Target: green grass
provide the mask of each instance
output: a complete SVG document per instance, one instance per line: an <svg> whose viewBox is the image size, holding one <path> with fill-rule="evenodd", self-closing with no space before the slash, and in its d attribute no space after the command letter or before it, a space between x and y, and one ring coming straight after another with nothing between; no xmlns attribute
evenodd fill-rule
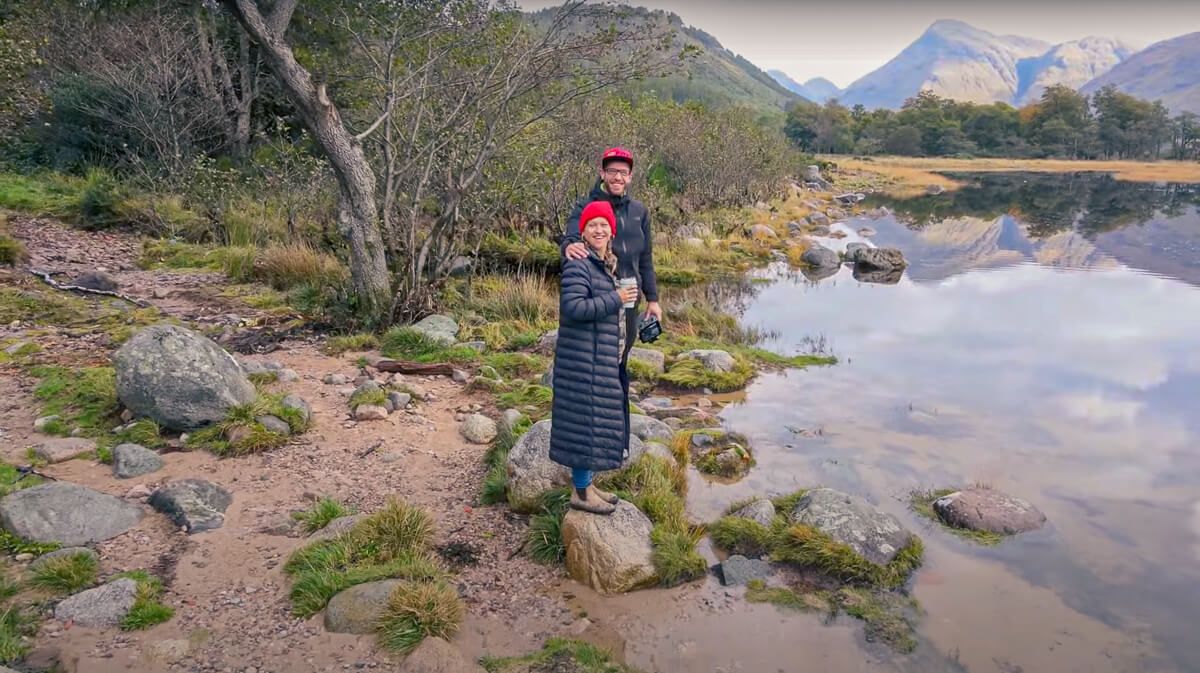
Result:
<svg viewBox="0 0 1200 673"><path fill-rule="evenodd" d="M265 415L272 415L286 422L294 436L307 431L308 425L300 411L282 406L283 394L261 394L253 403L232 407L224 421L211 424L190 434L187 443L189 447L203 449L222 457L249 455L279 447L288 443L288 437L268 430L255 419ZM236 441L230 441L228 436L236 428L243 428L249 431Z"/></svg>
<svg viewBox="0 0 1200 673"><path fill-rule="evenodd" d="M80 214L83 192L86 185L85 180L54 174L22 175L4 172L0 174L0 207L33 214L53 216L63 218L73 218Z"/></svg>
<svg viewBox="0 0 1200 673"><path fill-rule="evenodd" d="M450 640L457 631L465 615L465 607L454 588L443 582L427 582L403 581L392 593L380 619L378 641L382 648L407 654L426 637L435 637Z"/></svg>
<svg viewBox="0 0 1200 673"><path fill-rule="evenodd" d="M384 508L361 521L346 534L334 540L321 541L295 550L283 568L293 581L290 593L294 615L308 617L322 610L335 594L357 584L391 578L407 580L403 590L393 594L379 632L381 643L388 647L406 651L427 634L457 626L462 613L446 612L449 601L445 570L430 548L434 534L433 519L419 508L392 499Z"/></svg>
<svg viewBox="0 0 1200 673"><path fill-rule="evenodd" d="M540 563L547 564L561 563L565 557L565 547L562 537L562 523L568 508L570 489L560 488L542 494L538 512L531 518L527 546L531 558Z"/></svg>
<svg viewBox="0 0 1200 673"><path fill-rule="evenodd" d="M23 613L19 606L9 605L0 609L0 663L7 664L17 663L22 660L30 648L31 638L36 632L34 618Z"/></svg>
<svg viewBox="0 0 1200 673"><path fill-rule="evenodd" d="M547 238L534 236L524 237L513 236L503 237L490 233L483 240L480 250L480 256L485 259L503 264L513 269L524 269L550 271L557 271L561 263L561 253L559 247Z"/></svg>
<svg viewBox="0 0 1200 673"><path fill-rule="evenodd" d="M703 536L703 528L680 529L668 523L656 524L652 531L651 540L653 547L652 560L662 585L670 587L703 577L707 570L707 563L697 550L696 545Z"/></svg>
<svg viewBox="0 0 1200 673"><path fill-rule="evenodd" d="M772 557L776 560L815 570L840 581L856 584L886 588L896 588L903 585L915 570L921 565L923 556L923 544L919 538L912 536L907 544L899 550L893 559L885 565L879 565L867 560L847 545L834 541L827 535L812 527L801 524L792 524L784 534L776 537Z"/></svg>
<svg viewBox="0 0 1200 673"><path fill-rule="evenodd" d="M293 518L299 521L305 532L310 534L325 527L333 520L354 513L341 503L329 497L323 497L315 502L311 508L303 512L293 514Z"/></svg>
<svg viewBox="0 0 1200 673"><path fill-rule="evenodd" d="M740 355L735 355L735 366L730 372L708 371L699 360L680 360L671 365L666 373L660 376L661 382L681 390L695 391L709 389L717 393L734 391L745 387L756 374L753 365Z"/></svg>
<svg viewBox="0 0 1200 673"><path fill-rule="evenodd" d="M551 362L549 358L534 354L515 352L517 353L494 353L483 357L483 363L494 368L500 377L506 380L539 376L550 368Z"/></svg>
<svg viewBox="0 0 1200 673"><path fill-rule="evenodd" d="M960 537L985 546L994 546L1004 540L1004 535L988 531L978 531L950 525L940 518L932 507L935 500L955 492L960 489L939 489L937 490L916 490L910 493L910 507L916 513L936 523L944 529Z"/></svg>
<svg viewBox="0 0 1200 673"><path fill-rule="evenodd" d="M116 575L113 579L124 578L134 579L137 584L137 591L135 601L130 611L121 622L120 628L127 631L142 630L169 620L174 616L174 609L164 604L160 601L164 588L160 579L143 570L135 570Z"/></svg>
<svg viewBox="0 0 1200 673"><path fill-rule="evenodd" d="M349 401L349 405L352 410L361 405L385 406L388 398L388 392L382 388L364 388L355 391L351 396Z"/></svg>
<svg viewBox="0 0 1200 673"><path fill-rule="evenodd" d="M48 434L69 434L76 427L81 428L85 436L96 436L107 432L119 422L117 416L120 406L116 394L115 371L110 367L92 367L72 369L54 366L35 366L28 371L41 380L34 391L34 397L42 403L41 415L60 415L60 421L47 429Z"/></svg>
<svg viewBox="0 0 1200 673"><path fill-rule="evenodd" d="M660 379L662 375L655 366L643 361L632 358L630 358L627 364L628 372L631 380L649 383L657 383Z"/></svg>
<svg viewBox="0 0 1200 673"><path fill-rule="evenodd" d="M256 386L266 386L277 382L279 377L277 372L273 371L264 371L262 372L256 372L248 374L247 377L250 382Z"/></svg>
<svg viewBox="0 0 1200 673"><path fill-rule="evenodd" d="M496 399L499 406L505 408L515 408L536 420L543 419L549 415L553 398L553 392L551 388L532 382L520 380L500 385Z"/></svg>
<svg viewBox="0 0 1200 673"><path fill-rule="evenodd" d="M111 433L97 437L96 459L105 464L112 464L112 449L119 444L128 443L136 444L151 449L157 449L167 446L167 440L161 435L161 430L156 422L145 417L132 422L129 426L119 432Z"/></svg>
<svg viewBox="0 0 1200 673"><path fill-rule="evenodd" d="M384 334L380 342L382 354L393 359L425 363L444 363L467 364L478 360L480 354L473 349L465 346L446 346L409 327L398 327L390 330Z"/></svg>
<svg viewBox="0 0 1200 673"><path fill-rule="evenodd" d="M822 610L827 611L830 606L820 595L812 595L811 599L806 600L806 596L787 588L781 587L768 587L762 579L749 580L745 597L747 601L755 603L767 603L783 608L802 611Z"/></svg>
<svg viewBox="0 0 1200 673"><path fill-rule="evenodd" d="M755 521L741 517L725 516L709 527L709 533L714 543L732 554L740 554L749 558L758 558L769 554L774 542L772 530Z"/></svg>
<svg viewBox="0 0 1200 673"><path fill-rule="evenodd" d="M514 427L510 428L504 423L498 424L498 433L485 456L485 462L488 468L481 491L481 502L486 505L504 503L507 499L507 461L509 453L519 439L532 425L532 420L523 416Z"/></svg>
<svg viewBox="0 0 1200 673"><path fill-rule="evenodd" d="M348 352L368 351L377 348L379 344L379 339L376 334L368 333L328 337L322 350L327 354L336 356Z"/></svg>
<svg viewBox="0 0 1200 673"><path fill-rule="evenodd" d="M639 673L636 669L630 668L615 662L609 652L589 643L559 638L550 638L541 651L524 656L503 658L483 657L480 662L484 669L490 673Z"/></svg>
<svg viewBox="0 0 1200 673"><path fill-rule="evenodd" d="M33 569L30 582L34 586L58 594L72 594L93 585L97 578L99 563L94 555L81 552L51 559L43 562Z"/></svg>

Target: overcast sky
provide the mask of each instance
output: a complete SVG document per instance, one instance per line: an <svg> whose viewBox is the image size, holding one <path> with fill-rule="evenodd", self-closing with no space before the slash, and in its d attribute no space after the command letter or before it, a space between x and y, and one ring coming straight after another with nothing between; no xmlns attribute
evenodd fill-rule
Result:
<svg viewBox="0 0 1200 673"><path fill-rule="evenodd" d="M1015 34L1057 43L1093 35L1120 38L1138 48L1165 39L1200 30L1200 0L1100 0L1069 2L1062 0L948 1L843 0L839 2L804 2L796 0L644 0L625 3L673 11L686 22L713 35L727 48L744 56L763 69L779 69L801 82L822 75L842 87L883 64L914 40L937 19L956 19L997 34ZM562 4L545 0L516 0L526 10Z"/></svg>

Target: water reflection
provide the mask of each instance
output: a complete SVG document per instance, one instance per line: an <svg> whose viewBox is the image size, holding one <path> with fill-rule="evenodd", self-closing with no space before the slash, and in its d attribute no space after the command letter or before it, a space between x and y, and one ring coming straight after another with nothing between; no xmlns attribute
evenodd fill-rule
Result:
<svg viewBox="0 0 1200 673"><path fill-rule="evenodd" d="M918 579L917 594L929 612L924 635L944 651L957 650L971 671L1134 670L1191 671L1200 659L1200 643L1192 636L1200 612L1200 387L1200 232L1193 190L1173 189L1129 192L1106 200L1097 187L1104 179L1071 177L1074 207L1037 183L1009 195L966 196L967 202L1003 204L1003 213L954 213L910 228L905 211L874 222L876 244L901 246L912 265L895 285L862 284L848 266L817 282L779 267L766 273L773 283L756 289L743 320L783 335L771 347L788 353L803 349L805 337L822 334L842 361L838 366L764 376L750 389L747 401L722 414L731 428L749 435L759 450L757 469L736 486L694 483L690 505L697 516L712 518L731 500L820 483L862 494L916 526L924 525L907 512L902 498L909 489L984 481L1037 503L1051 519L1048 530L984 550L925 528L933 580ZM1026 220L1030 211L1044 214L1042 222ZM1091 227L1096 211L1106 221Z"/></svg>

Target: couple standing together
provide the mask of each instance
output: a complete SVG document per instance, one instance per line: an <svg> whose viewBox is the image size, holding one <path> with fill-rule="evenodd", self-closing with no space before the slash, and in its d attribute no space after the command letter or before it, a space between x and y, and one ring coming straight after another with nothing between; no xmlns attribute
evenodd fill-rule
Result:
<svg viewBox="0 0 1200 673"><path fill-rule="evenodd" d="M550 459L571 469L573 486L570 501L571 508L607 515L615 511L619 496L600 490L593 484L593 473L620 468L628 454L630 430L628 356L638 336L641 318L662 320L652 255L652 241L647 208L628 194L634 167L632 154L621 147L605 150L600 161L600 176L587 198L579 200L568 219L562 243L563 259L560 302L560 324L555 354ZM639 308L639 294L644 294L648 303L644 312Z"/></svg>

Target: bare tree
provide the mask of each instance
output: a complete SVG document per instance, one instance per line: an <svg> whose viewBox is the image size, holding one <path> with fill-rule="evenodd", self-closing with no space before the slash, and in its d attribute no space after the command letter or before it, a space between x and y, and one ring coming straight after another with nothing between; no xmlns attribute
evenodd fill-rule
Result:
<svg viewBox="0 0 1200 673"><path fill-rule="evenodd" d="M235 157L244 157L250 143L253 105L260 89L260 59L245 30L236 29L234 36L228 36L219 23L217 14L197 6L191 15L195 31L195 49L190 52L190 58L199 89L212 110L221 111L220 118L229 149ZM236 62L230 63L230 55L236 55ZM237 44L231 49L226 44L231 41Z"/></svg>
<svg viewBox="0 0 1200 673"><path fill-rule="evenodd" d="M372 325L385 317L391 296L391 286L383 244L378 225L378 210L375 198L376 176L365 156L360 141L346 126L324 83L315 81L309 71L299 63L285 35L299 0L276 0L265 15L255 0L223 0L223 4L231 11L254 43L330 163L339 187L338 226L349 247L352 286L358 302L357 311Z"/></svg>

